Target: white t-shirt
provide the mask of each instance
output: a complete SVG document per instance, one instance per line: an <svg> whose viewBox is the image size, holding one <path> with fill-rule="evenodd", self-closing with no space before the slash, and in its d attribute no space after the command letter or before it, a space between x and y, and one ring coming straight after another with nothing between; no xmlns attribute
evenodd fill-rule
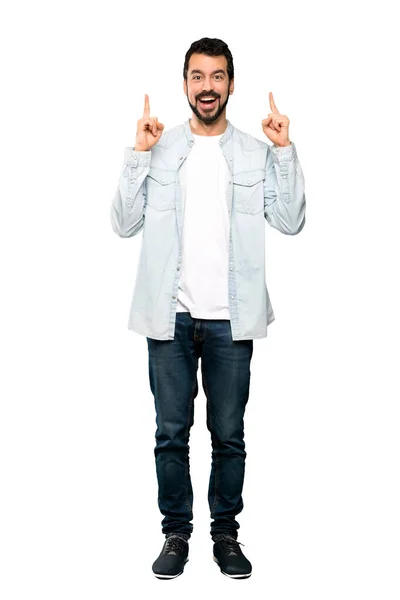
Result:
<svg viewBox="0 0 400 600"><path fill-rule="evenodd" d="M182 196L183 226L181 275L177 303L177 312L189 311L193 318L214 319L230 319L228 299L229 243L230 226L227 199L227 191L230 173L226 161L219 144L222 135L202 136L193 134L195 142L188 156L179 171Z"/></svg>

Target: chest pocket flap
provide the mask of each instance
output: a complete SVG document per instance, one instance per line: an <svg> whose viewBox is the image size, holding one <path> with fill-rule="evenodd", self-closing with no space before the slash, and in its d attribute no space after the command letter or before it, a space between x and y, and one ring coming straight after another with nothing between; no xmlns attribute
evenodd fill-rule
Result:
<svg viewBox="0 0 400 600"><path fill-rule="evenodd" d="M176 176L175 171L166 170L156 167L151 167L146 178L147 194L147 204L158 210L164 210L173 209L175 206L175 182Z"/></svg>
<svg viewBox="0 0 400 600"><path fill-rule="evenodd" d="M265 173L263 169L257 169L257 170L234 173L233 176L233 195L235 208L237 212L252 214L256 214L264 209L264 183Z"/></svg>

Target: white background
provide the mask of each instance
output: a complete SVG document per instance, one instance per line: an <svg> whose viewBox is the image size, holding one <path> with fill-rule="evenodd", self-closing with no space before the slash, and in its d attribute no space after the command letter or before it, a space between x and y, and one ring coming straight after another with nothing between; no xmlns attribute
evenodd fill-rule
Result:
<svg viewBox="0 0 400 600"><path fill-rule="evenodd" d="M211 2L81 2L20 2L1 9L2 80L1 109L1 438L1 597L5 599L129 599L138 597L143 584L150 598L202 597L211 593L218 597L325 600L399 599L399 301L399 116L397 27L391 2L244 2L239 4ZM300 235L289 237L267 226L267 281L276 318L264 340L255 340L250 395L245 420L247 459L239 537L253 566L253 577L239 583L222 575L213 560L207 497L211 444L205 421L205 396L200 384L190 445L195 518L189 560L183 575L169 584L155 579L150 568L163 546L154 459L155 411L149 384L146 339L126 329L142 234L123 240L113 233L108 215L123 161L124 148L135 144L136 121L142 116L144 92L150 95L151 113L170 129L191 115L182 87L183 57L192 42L204 36L223 38L233 53L236 89L228 104L227 117L237 127L267 142L260 125L269 112L268 92L272 91L279 111L290 118L289 137L295 143L306 180L307 222Z"/></svg>

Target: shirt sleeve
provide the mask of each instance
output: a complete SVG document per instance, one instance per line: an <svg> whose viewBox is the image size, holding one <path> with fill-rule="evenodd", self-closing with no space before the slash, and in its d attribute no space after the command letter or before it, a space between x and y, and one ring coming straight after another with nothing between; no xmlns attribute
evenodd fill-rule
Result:
<svg viewBox="0 0 400 600"><path fill-rule="evenodd" d="M275 145L268 146L266 162L266 168L264 184L264 215L270 225L285 234L294 235L301 231L305 223L305 212L306 204L304 175L297 154L295 145L292 141L289 146L279 147Z"/></svg>

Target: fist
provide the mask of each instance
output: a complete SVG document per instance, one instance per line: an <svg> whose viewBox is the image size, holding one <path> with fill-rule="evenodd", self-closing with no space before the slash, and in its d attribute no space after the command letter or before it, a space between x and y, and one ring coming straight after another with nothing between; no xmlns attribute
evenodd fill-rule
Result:
<svg viewBox="0 0 400 600"><path fill-rule="evenodd" d="M146 151L151 149L159 140L164 129L164 125L158 122L158 117L150 117L149 95L145 94L144 108L143 117L138 120L135 146L135 150L140 151Z"/></svg>
<svg viewBox="0 0 400 600"><path fill-rule="evenodd" d="M262 119L262 127L265 134L276 146L287 146L291 144L289 137L289 125L290 121L286 115L280 114L275 104L272 92L270 92L269 96L270 108L271 112L266 119Z"/></svg>

